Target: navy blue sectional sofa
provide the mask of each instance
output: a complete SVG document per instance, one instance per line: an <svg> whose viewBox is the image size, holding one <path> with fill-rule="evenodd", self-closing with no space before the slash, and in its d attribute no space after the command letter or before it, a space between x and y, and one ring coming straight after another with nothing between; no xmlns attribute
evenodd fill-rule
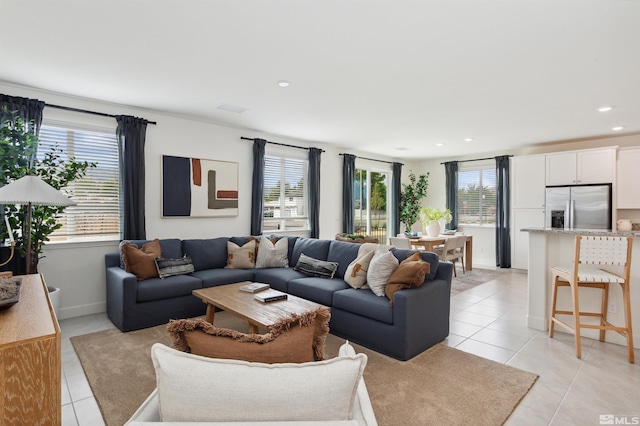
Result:
<svg viewBox="0 0 640 426"><path fill-rule="evenodd" d="M393 308L389 303L389 298L376 296L370 289L353 289L343 279L347 267L357 256L359 244L330 240L323 240L288 236L288 252L289 268L241 269L226 269L228 240L242 246L248 237L179 240L175 239L160 240L163 258L179 258L186 254L192 258L195 271L191 274L137 281L136 277L122 268L119 252L105 255L107 290L107 313L112 322L123 332L167 323L171 319L187 318L205 314L206 305L192 294L192 290L244 281L266 282L273 288L331 307L330 333L400 360L407 360L446 338L449 333L450 295L452 275L452 264L440 262L434 253L422 252L422 258L430 264L430 272L420 288L401 290L395 293ZM293 270L301 253L314 258L339 263L334 279L311 277ZM393 254L400 262L412 254L412 250L392 249ZM131 241L140 247L148 241Z"/></svg>

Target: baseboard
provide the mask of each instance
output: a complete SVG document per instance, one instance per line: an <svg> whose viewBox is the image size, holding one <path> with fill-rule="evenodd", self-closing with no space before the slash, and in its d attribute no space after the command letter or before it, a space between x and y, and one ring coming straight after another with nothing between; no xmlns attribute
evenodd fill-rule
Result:
<svg viewBox="0 0 640 426"><path fill-rule="evenodd" d="M106 302L100 302L96 303L83 305L71 307L61 308L60 313L58 320L68 319L71 318L100 313L106 312Z"/></svg>

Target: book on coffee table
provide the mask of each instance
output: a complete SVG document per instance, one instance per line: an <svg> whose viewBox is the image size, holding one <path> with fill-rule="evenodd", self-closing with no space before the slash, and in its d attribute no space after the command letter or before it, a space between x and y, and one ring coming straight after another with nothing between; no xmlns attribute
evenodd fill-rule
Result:
<svg viewBox="0 0 640 426"><path fill-rule="evenodd" d="M265 283L251 283L241 286L240 289L242 291L252 293L256 293L267 289L270 288L270 285Z"/></svg>
<svg viewBox="0 0 640 426"><path fill-rule="evenodd" d="M269 289L261 292L255 295L254 298L259 301L266 303L281 300L287 300L287 294L273 289Z"/></svg>

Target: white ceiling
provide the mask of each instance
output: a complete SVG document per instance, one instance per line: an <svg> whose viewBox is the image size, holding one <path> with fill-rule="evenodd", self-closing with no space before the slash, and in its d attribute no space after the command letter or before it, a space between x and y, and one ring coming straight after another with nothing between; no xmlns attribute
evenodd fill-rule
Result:
<svg viewBox="0 0 640 426"><path fill-rule="evenodd" d="M0 81L83 97L201 118L207 121L400 158L444 157L500 151L552 141L614 135L612 126L625 126L621 133L640 132L640 1L634 0L251 0L39 0L0 0ZM221 104L248 108L241 114L216 109ZM595 111L602 105L615 106L608 114ZM277 87L278 80L291 81L290 88Z"/></svg>

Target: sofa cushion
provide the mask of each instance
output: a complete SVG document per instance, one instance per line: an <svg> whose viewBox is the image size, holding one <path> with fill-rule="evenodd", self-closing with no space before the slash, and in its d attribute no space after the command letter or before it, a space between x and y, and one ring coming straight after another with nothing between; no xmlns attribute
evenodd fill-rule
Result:
<svg viewBox="0 0 640 426"><path fill-rule="evenodd" d="M420 251L421 257L425 262L429 263L430 269L425 278L426 281L430 281L434 280L436 275L439 263L439 259L437 254L430 252ZM391 251L397 259L401 262L413 254L416 250L400 249L393 248Z"/></svg>
<svg viewBox="0 0 640 426"><path fill-rule="evenodd" d="M192 276L199 278L202 282L202 288L205 288L234 283L245 281L252 281L254 277L254 269L234 269L221 268L217 269L212 269L193 272Z"/></svg>
<svg viewBox="0 0 640 426"><path fill-rule="evenodd" d="M159 277L164 278L177 275L191 274L194 270L194 269L191 257L185 256L180 258L174 259L158 257L155 258L155 262Z"/></svg>
<svg viewBox="0 0 640 426"><path fill-rule="evenodd" d="M307 256L303 252L299 258L297 263L294 268L295 270L303 273L309 276L312 276L324 278L333 278L338 267L338 263L320 260Z"/></svg>
<svg viewBox="0 0 640 426"><path fill-rule="evenodd" d="M278 422L312 420L320 421L348 420L354 405L357 391L367 359L366 355L344 356L322 361L298 364L292 363L269 364L208 358L178 351L156 342L151 351L157 381L158 397L162 420L166 422L267 421Z"/></svg>
<svg viewBox="0 0 640 426"><path fill-rule="evenodd" d="M379 248L374 254L369 266L367 273L367 284L373 293L381 297L385 295L385 287L389 279L399 264L399 262L392 252L388 251L384 248Z"/></svg>
<svg viewBox="0 0 640 426"><path fill-rule="evenodd" d="M368 271L370 263L375 253L375 249L370 249L363 244L358 252L358 257L349 264L345 273L344 280L353 288L361 288L366 284Z"/></svg>
<svg viewBox="0 0 640 426"><path fill-rule="evenodd" d="M291 264L293 265L297 264L300 256L303 252L308 256L321 260L327 260L329 248L332 241L328 240L323 240L308 238L298 238L295 244L291 258Z"/></svg>
<svg viewBox="0 0 640 426"><path fill-rule="evenodd" d="M139 282L137 286L137 302L148 302L156 300L168 299L183 296L191 295L193 290L202 288L202 281L196 277L189 275L176 275L164 279L156 278L149 279Z"/></svg>
<svg viewBox="0 0 640 426"><path fill-rule="evenodd" d="M160 243L158 239L152 241L142 245L139 249L135 243L125 243L121 245L123 259L126 271L135 275L138 281L158 277L158 271L155 262L155 258L162 255Z"/></svg>
<svg viewBox="0 0 640 426"><path fill-rule="evenodd" d="M211 324L201 319L188 319L172 321L167 326L167 330L173 339L173 344L176 349L198 355L214 358L243 360L253 362L275 363L292 362L296 363L317 361L324 359L324 350L326 339L329 329L330 309L325 307L321 307L316 310L290 316L282 319L270 326L266 334L247 334L234 330L215 327Z"/></svg>
<svg viewBox="0 0 640 426"><path fill-rule="evenodd" d="M389 299L390 306L393 306L393 295L398 291L403 289L420 287L423 283L425 279L425 275L429 272L430 265L427 262L423 261L419 252L415 252L415 253L403 260L399 265L390 278L385 288L385 294Z"/></svg>
<svg viewBox="0 0 640 426"><path fill-rule="evenodd" d="M227 261L227 242L230 238L224 237L210 239L193 239L183 240L183 251L192 258L195 271L217 268L225 268Z"/></svg>
<svg viewBox="0 0 640 426"><path fill-rule="evenodd" d="M327 261L338 263L338 268L335 277L340 278L345 278L346 270L349 264L358 257L358 251L361 245L357 244L339 241L331 241L327 257Z"/></svg>
<svg viewBox="0 0 640 426"><path fill-rule="evenodd" d="M252 239L243 244L239 245L231 241L227 241L227 264L224 268L235 269L250 269L255 267L256 245L256 241Z"/></svg>
<svg viewBox="0 0 640 426"><path fill-rule="evenodd" d="M327 306L331 306L332 304L333 293L338 290L349 288L349 287L344 280L336 278L332 279L315 277L307 277L289 281L287 293Z"/></svg>
<svg viewBox="0 0 640 426"><path fill-rule="evenodd" d="M269 268L276 267L287 268L289 267L288 254L288 241L287 237L283 237L276 240L275 238L270 239L265 236L262 236L259 243L256 264L256 268Z"/></svg>
<svg viewBox="0 0 640 426"><path fill-rule="evenodd" d="M271 287L279 291L288 292L288 284L291 280L301 278L307 277L306 275L291 268L266 268L262 269L254 269L254 281L259 282L269 283Z"/></svg>
<svg viewBox="0 0 640 426"><path fill-rule="evenodd" d="M358 315L388 324L393 324L393 308L389 306L389 300L385 297L378 297L373 292L363 289L355 289L349 288L349 289L337 291L333 294L333 302L332 307Z"/></svg>

